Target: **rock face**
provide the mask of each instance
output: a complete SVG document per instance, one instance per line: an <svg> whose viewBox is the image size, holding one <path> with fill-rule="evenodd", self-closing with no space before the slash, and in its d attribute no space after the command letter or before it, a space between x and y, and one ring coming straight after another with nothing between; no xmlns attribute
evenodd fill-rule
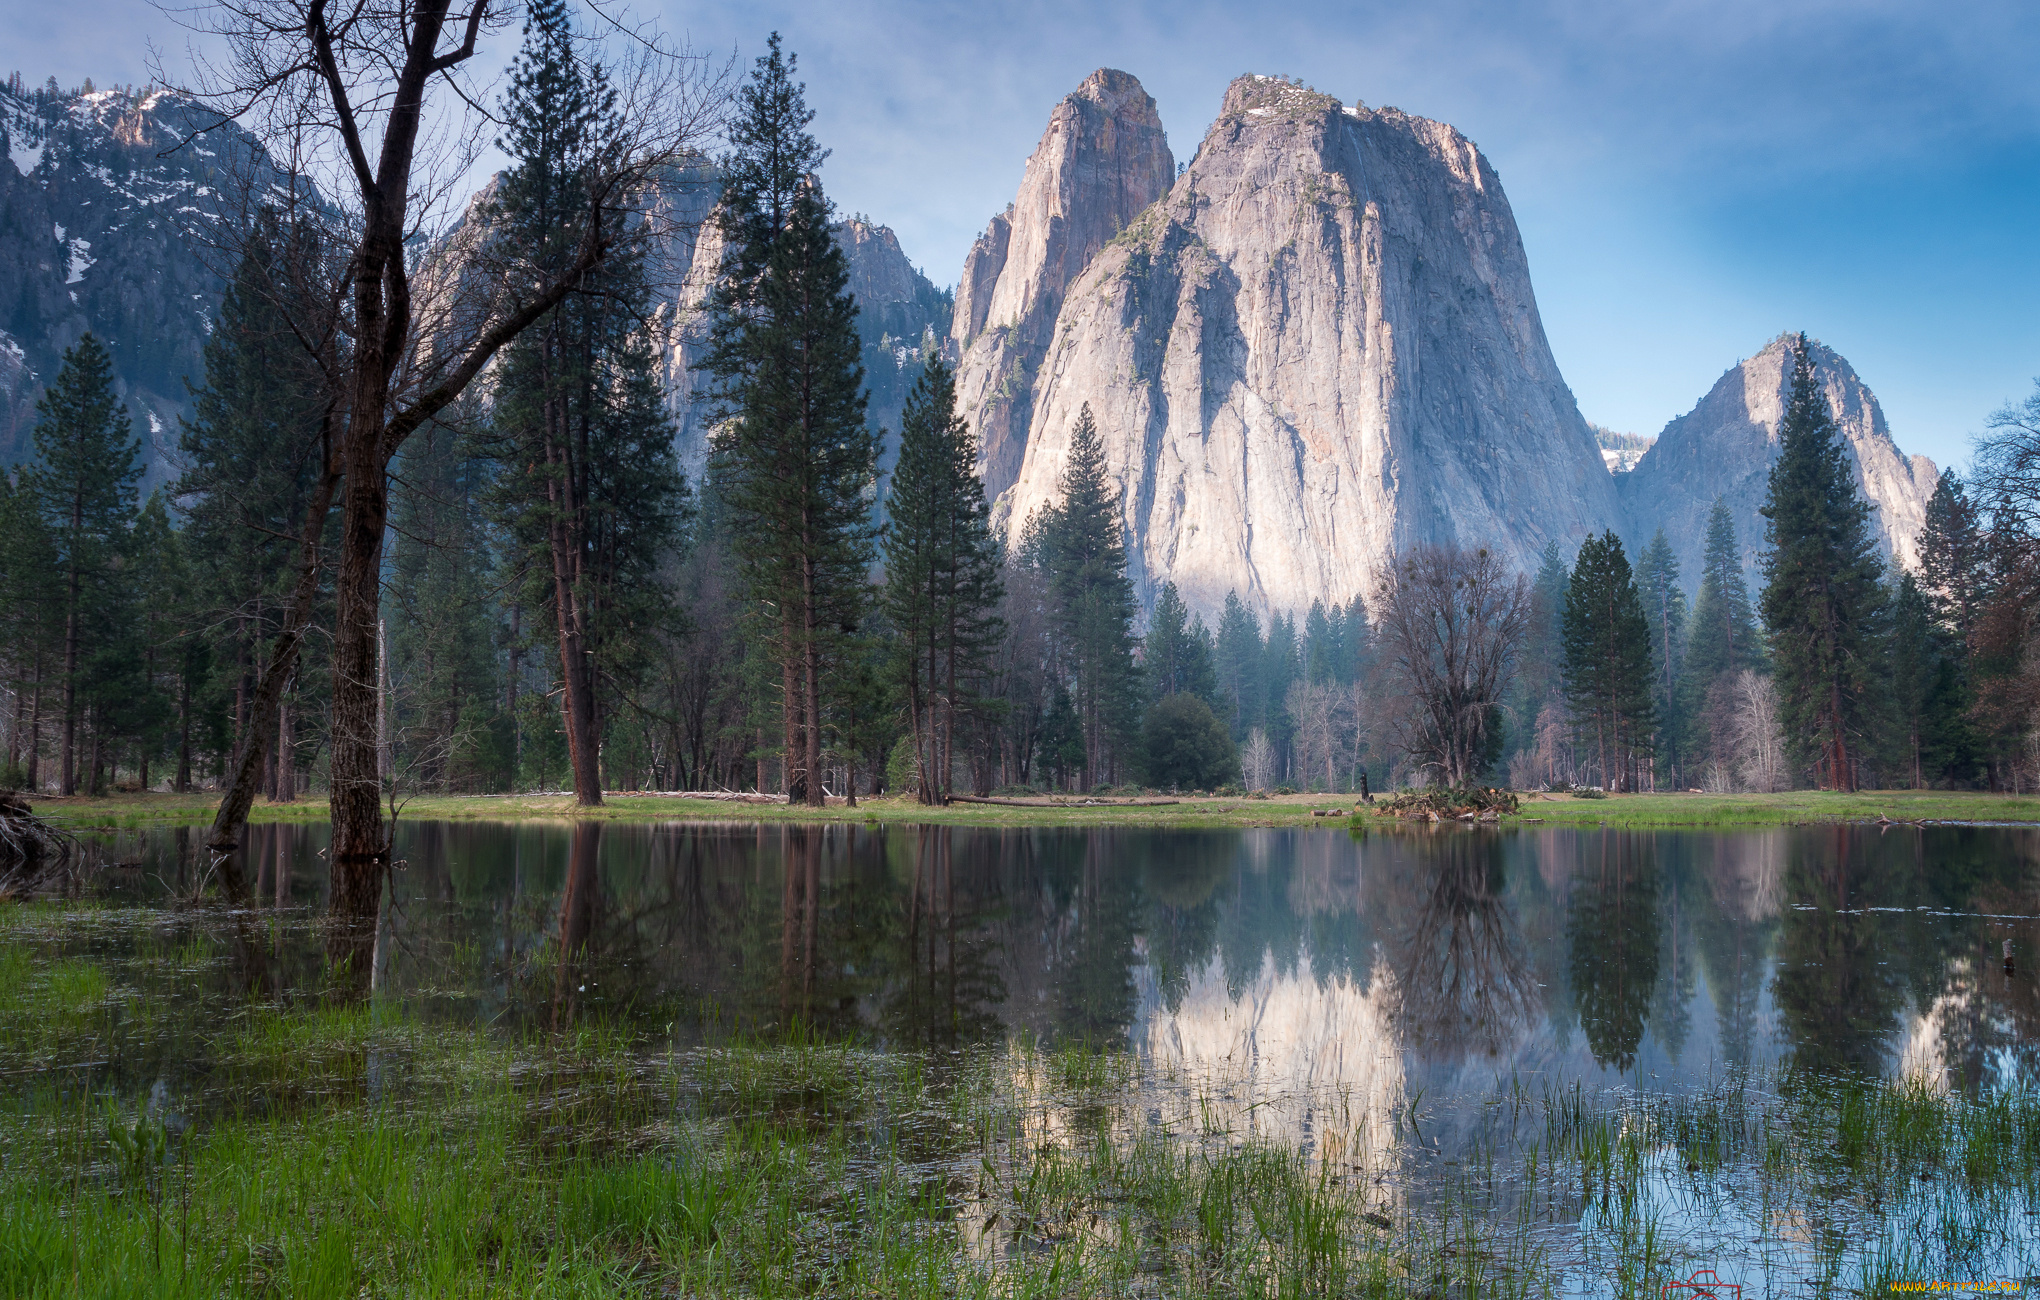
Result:
<svg viewBox="0 0 2040 1300"><path fill-rule="evenodd" d="M849 264L849 287L859 306L858 327L868 388L868 422L887 431L879 460L882 472L896 460L900 416L908 391L920 372L923 348L944 345L950 328L951 296L933 285L906 257L891 229L854 216L836 227L836 238ZM659 252L660 279L671 295L659 309L658 327L663 339L664 377L683 467L690 477L699 477L708 455L708 405L696 392L707 377L697 371L707 340L708 318L705 310L723 255L724 241L705 204L699 218Z"/></svg>
<svg viewBox="0 0 2040 1300"><path fill-rule="evenodd" d="M1528 571L1549 539L1570 548L1619 517L1612 480L1549 351L1534 301L1521 240L1495 174L1475 146L1450 126L1387 109L1372 112L1272 78L1244 77L1231 85L1219 117L1174 187L1100 251L1067 291L1027 394L1011 410L1028 421L1020 470L1000 501L1006 518L1017 524L1054 499L1078 408L1091 405L1121 490L1131 566L1147 599L1168 579L1209 619L1233 589L1261 611L1295 611L1364 594L1391 548L1427 540L1495 545ZM1020 255L1020 223L1007 235L1006 266L1040 263ZM979 408L988 445L1005 436L994 409ZM958 328L973 310L960 290Z"/></svg>
<svg viewBox="0 0 2040 1300"><path fill-rule="evenodd" d="M1746 571L1755 576L1766 533L1760 511L1767 492L1769 470L1780 451L1778 432L1791 386L1791 335L1780 335L1755 356L1728 370L1692 411L1671 421L1631 472L1618 478L1628 540L1642 545L1662 526L1679 560L1684 583L1697 588L1709 515L1716 497L1725 497L1732 513ZM1814 340L1809 346L1816 380L1844 437L1863 497L1875 507L1872 519L1887 552L1909 567L1917 564L1916 542L1940 471L1926 456L1907 456L1896 445L1877 399L1843 357Z"/></svg>
<svg viewBox="0 0 2040 1300"><path fill-rule="evenodd" d="M150 465L148 483L163 482L187 396L184 381L202 382L202 351L222 286L211 242L216 223L250 193L263 194L283 177L269 168L251 137L230 123L163 157L201 118L191 104L163 91L25 92L15 83L0 89L0 132L8 156L0 171L0 354L0 465L29 455L35 399L55 372L63 350L89 329L110 348L118 391L130 410Z"/></svg>
<svg viewBox="0 0 2040 1300"><path fill-rule="evenodd" d="M1033 414L1038 369L1050 346L1066 290L1105 245L1168 190L1176 170L1155 104L1132 75L1101 68L1056 106L1039 145L1030 158L1015 202L992 221L967 257L956 292L953 334L960 357L958 390L960 408L980 437L982 474L990 497L1006 491L1020 472Z"/></svg>

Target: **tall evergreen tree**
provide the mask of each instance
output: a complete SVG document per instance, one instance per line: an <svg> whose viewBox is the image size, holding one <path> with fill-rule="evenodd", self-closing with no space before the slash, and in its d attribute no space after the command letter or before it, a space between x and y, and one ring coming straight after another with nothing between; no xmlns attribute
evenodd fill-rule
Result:
<svg viewBox="0 0 2040 1300"><path fill-rule="evenodd" d="M1188 694L1215 705L1219 695L1213 664L1213 642L1200 617L1192 614L1174 582L1167 582L1158 594L1143 644L1143 667L1152 703L1176 694Z"/></svg>
<svg viewBox="0 0 2040 1300"><path fill-rule="evenodd" d="M1243 741L1250 730L1261 725L1261 666L1265 647L1258 620L1235 591L1229 591L1221 616L1214 647L1214 666L1220 695L1221 715L1229 724L1235 741Z"/></svg>
<svg viewBox="0 0 2040 1300"><path fill-rule="evenodd" d="M1679 786L1685 767L1683 747L1684 722L1677 689L1687 640L1687 606L1678 561L1661 527L1637 562L1636 581L1652 640L1653 673L1652 696L1659 730L1657 759L1669 782Z"/></svg>
<svg viewBox="0 0 2040 1300"><path fill-rule="evenodd" d="M1751 605L1731 514L1724 498L1717 498L1711 511L1705 547L1702 577L1694 607L1682 676L1689 685L1685 707L1690 717L1696 700L1702 700L1721 675L1757 666L1763 661L1759 633Z"/></svg>
<svg viewBox="0 0 2040 1300"><path fill-rule="evenodd" d="M1953 470L1944 470L1926 507L1924 526L1917 542L1920 564L1918 584L1936 622L1966 646L1991 593L1989 554L1981 510Z"/></svg>
<svg viewBox="0 0 2040 1300"><path fill-rule="evenodd" d="M490 489L488 466L452 428L423 430L402 452L394 501L388 624L392 733L409 753L414 781L440 789L480 792L506 789L511 782L512 722L499 705L500 666L491 537L484 518L484 498Z"/></svg>
<svg viewBox="0 0 2040 1300"><path fill-rule="evenodd" d="M1877 685L1882 680L1885 600L1882 563L1869 522L1870 509L1859 496L1837 426L1811 369L1808 340L1802 333L1795 345L1792 389L1780 430L1780 455L1771 470L1764 514L1771 548L1764 561L1766 584L1760 603L1773 654L1786 735L1824 788L1854 790L1859 782L1857 747L1873 733Z"/></svg>
<svg viewBox="0 0 2040 1300"><path fill-rule="evenodd" d="M686 490L675 455L652 350L643 328L649 297L641 257L617 254L583 279L578 289L527 329L505 352L497 409L498 452L506 466L493 497L518 551L521 605L546 611L560 666L562 722L578 802L601 803L603 741L620 700L651 661L651 634L668 619L663 566L678 541ZM564 0L542 0L532 7L504 106L504 148L514 161L497 191L496 208L504 242L541 278L557 277L586 244L590 177L604 165L602 150L614 134L615 99L602 68L580 55Z"/></svg>
<svg viewBox="0 0 2040 1300"><path fill-rule="evenodd" d="M63 583L55 540L34 497L0 474L0 653L7 656L5 666L14 695L14 712L10 724L5 781L30 790L39 789L42 775L40 756L50 700L48 686L61 660L64 623Z"/></svg>
<svg viewBox="0 0 2040 1300"><path fill-rule="evenodd" d="M77 793L76 751L81 661L91 648L83 639L108 607L124 598L122 564L138 508L137 491L142 472L139 441L113 390L110 355L89 332L64 354L60 372L37 406L38 420L34 433L35 459L21 481L52 538L63 579L62 602L64 629L59 682L62 693L59 768L60 789L65 796Z"/></svg>
<svg viewBox="0 0 2040 1300"><path fill-rule="evenodd" d="M341 475L333 447L332 389L319 359L300 337L300 326L322 318L299 289L303 272L319 262L315 240L266 211L258 215L206 346L205 386L192 393L192 414L180 431L184 470L177 486L197 610L215 629L203 647L184 647L186 675L209 665L211 681L183 685L180 779L189 782L189 737L195 733L212 749L224 738L233 752L209 843L223 849L234 847L264 771L275 771L271 751L288 683L310 678L300 658L326 659L331 639L307 634L326 594L324 571L328 543L338 540L327 519ZM342 350L338 344L313 342L329 364Z"/></svg>
<svg viewBox="0 0 2040 1300"><path fill-rule="evenodd" d="M1888 648L1891 707L1897 725L1890 748L1907 784L1916 789L1925 787L1927 773L1926 755L1933 745L1934 720L1928 706L1934 691L1940 661L1932 611L1913 574L1902 571L1891 601L1891 624Z"/></svg>
<svg viewBox="0 0 2040 1300"><path fill-rule="evenodd" d="M1289 614L1279 614L1270 618L1262 662L1259 695L1263 703L1263 724L1273 745L1279 777L1286 782L1296 780L1292 762L1296 723L1288 711L1289 688L1301 676L1302 660L1295 621Z"/></svg>
<svg viewBox="0 0 2040 1300"><path fill-rule="evenodd" d="M1574 719L1597 756L1603 784L1616 789L1635 789L1638 766L1652 758L1654 723L1651 631L1621 541L1610 531L1585 542L1569 580L1563 628L1565 688Z"/></svg>
<svg viewBox="0 0 2040 1300"><path fill-rule="evenodd" d="M902 414L899 458L891 480L883 548L886 566L885 611L898 638L898 655L909 725L915 739L921 801L945 804L951 791L958 718L975 709L990 656L1006 631L998 610L1005 596L982 483L976 474L977 440L956 410L954 374L940 356L931 354L910 392Z"/></svg>
<svg viewBox="0 0 2040 1300"><path fill-rule="evenodd" d="M742 578L752 599L775 614L775 658L779 661L785 786L790 800L820 806L824 696L828 661L840 637L856 628L868 599L865 576L874 555L871 491L878 443L866 426L862 366L844 256L831 235L829 205L813 173L825 156L806 130L813 118L776 34L740 94L719 217L728 249L711 305L712 330L703 368L716 379L718 430L711 452L711 472L734 533Z"/></svg>
<svg viewBox="0 0 2040 1300"><path fill-rule="evenodd" d="M1051 594L1053 623L1084 740L1084 783L1087 789L1109 781L1134 735L1139 687L1133 624L1137 609L1120 527L1118 493L1109 480L1102 444L1090 408L1084 405L1072 432L1068 457L1059 484L1060 500L1045 511L1039 523L1040 551Z"/></svg>

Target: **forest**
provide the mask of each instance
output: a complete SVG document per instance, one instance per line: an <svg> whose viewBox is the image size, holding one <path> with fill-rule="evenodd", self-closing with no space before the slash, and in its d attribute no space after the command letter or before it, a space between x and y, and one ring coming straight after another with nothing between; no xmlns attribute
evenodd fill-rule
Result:
<svg viewBox="0 0 2040 1300"><path fill-rule="evenodd" d="M705 469L683 475L662 383L642 190L693 146L684 130L645 150L630 76L591 59L555 2L536 6L499 110L507 167L447 278L530 291L521 308L452 341L417 321L380 343L364 334L343 221L303 205L261 206L243 232L168 483L143 497L141 442L115 394L104 343L79 338L36 408L31 459L0 480L0 787L55 793L219 789L224 827L255 798L400 801L406 794L570 790L589 805L618 790L749 790L804 801L1107 790L1356 792L1426 784L1621 791L2029 787L2035 779L2035 676L2028 663L2040 480L2040 394L1993 417L1968 477L1943 474L1911 570L1885 558L1801 342L1754 576L1724 503L1715 504L1702 573L1684 576L1662 531L1631 555L1614 533L1547 548L1535 574L1514 573L1483 546L1418 543L1384 559L1374 588L1264 620L1237 591L1209 624L1166 582L1144 602L1127 555L1118 489L1088 407L1078 418L1057 504L1025 520L994 520L948 362L927 339L897 430L873 427L845 262L794 60L775 40L728 102L713 222L722 241L702 388L716 416Z"/></svg>

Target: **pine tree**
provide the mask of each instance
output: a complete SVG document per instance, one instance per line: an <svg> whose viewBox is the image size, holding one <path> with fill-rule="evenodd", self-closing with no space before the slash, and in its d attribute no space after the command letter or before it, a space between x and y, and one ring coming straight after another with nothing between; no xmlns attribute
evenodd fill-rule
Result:
<svg viewBox="0 0 2040 1300"><path fill-rule="evenodd" d="M506 349L498 401L496 453L507 467L492 495L498 517L512 535L521 572L520 603L546 612L560 667L562 722L578 802L602 802L604 738L620 700L652 662L651 639L671 608L660 574L678 539L687 491L674 455L652 348L641 327L650 299L641 258L616 254ZM497 191L496 211L506 244L542 277L559 275L584 244L589 175L603 165L601 142L614 137L615 98L602 68L580 56L563 0L543 0L532 8L504 106L505 150L515 162Z"/></svg>
<svg viewBox="0 0 2040 1300"><path fill-rule="evenodd" d="M974 471L978 442L957 412L953 372L938 355L930 355L903 408L899 457L891 482L883 547L886 566L884 608L898 640L899 675L917 755L920 799L927 803L946 803L950 795L958 718L979 707L980 689L992 652L1006 632L998 610L1005 596L982 483Z"/></svg>
<svg viewBox="0 0 2040 1300"><path fill-rule="evenodd" d="M829 206L813 173L824 157L805 128L813 119L776 34L740 95L720 214L727 250L711 306L713 328L703 366L715 378L718 430L711 451L711 474L730 520L744 584L753 600L775 611L786 788L789 800L819 806L824 797L820 774L827 660L862 616L875 533L867 493L872 489L878 442L867 428L855 302L847 291L847 265L831 233Z"/></svg>
<svg viewBox="0 0 2040 1300"><path fill-rule="evenodd" d="M510 719L500 711L497 613L492 596L496 586L483 502L490 490L489 467L451 428L422 430L403 451L392 513L391 579L387 606L393 736L412 756L416 781L443 790L480 792L507 789L512 775Z"/></svg>
<svg viewBox="0 0 2040 1300"><path fill-rule="evenodd" d="M113 390L110 355L89 332L64 353L61 371L37 406L38 422L33 435L37 461L23 474L23 486L52 536L63 578L64 637L60 673L62 704L59 767L60 791L66 796L77 793L76 741L82 703L79 697L81 656L91 651L82 638L109 605L123 598L121 569L137 510L137 489L142 473L139 442Z"/></svg>
<svg viewBox="0 0 2040 1300"><path fill-rule="evenodd" d="M1932 742L1928 736L1934 724L1927 707L1938 675L1939 659L1933 615L1928 602L1912 573L1902 571L1891 601L1891 623L1888 650L1890 658L1891 708L1896 724L1891 750L1908 784L1916 790L1926 785L1925 755Z"/></svg>
<svg viewBox="0 0 2040 1300"><path fill-rule="evenodd" d="M1638 765L1651 759L1655 717L1652 699L1652 649L1649 625L1620 540L1610 531L1585 542L1569 580L1563 627L1565 689L1575 723L1596 753L1604 787L1634 790Z"/></svg>
<svg viewBox="0 0 2040 1300"><path fill-rule="evenodd" d="M1120 527L1118 493L1109 480L1102 444L1089 407L1085 404L1072 431L1068 456L1059 484L1060 500L1045 511L1039 525L1041 564L1047 576L1052 605L1052 619L1084 740L1084 785L1089 789L1112 779L1118 758L1133 738L1139 683L1133 624L1137 609Z"/></svg>
<svg viewBox="0 0 2040 1300"><path fill-rule="evenodd" d="M335 536L327 517L339 480L338 461L327 459L334 428L329 386L320 365L300 339L298 325L319 318L297 287L304 269L318 264L316 243L303 229L283 227L273 212L259 213L205 349L205 386L192 393L192 412L179 437L186 469L173 490L182 510L196 616L213 628L202 647L184 646L180 698L180 779L188 784L192 735L216 751L224 740L234 753L209 842L224 849L235 845L263 771L275 772L271 747L288 682L332 677L300 659L324 660L331 641L306 635L325 595L323 567ZM189 676L210 668L210 681Z"/></svg>
<svg viewBox="0 0 2040 1300"><path fill-rule="evenodd" d="M1653 670L1652 696L1658 725L1658 760L1674 788L1679 785L1686 765L1683 745L1684 723L1677 689L1687 640L1687 607L1677 559L1661 527L1640 557L1636 570L1636 581L1652 640Z"/></svg>
<svg viewBox="0 0 2040 1300"><path fill-rule="evenodd" d="M1991 590L1988 548L1979 507L1969 495L1965 483L1951 470L1944 470L1926 507L1924 527L1917 541L1920 565L1917 582L1935 620L1966 647L1982 609L1990 602Z"/></svg>
<svg viewBox="0 0 2040 1300"><path fill-rule="evenodd" d="M1873 733L1886 609L1881 562L1869 523L1870 508L1859 497L1839 431L1811 370L1809 342L1802 333L1795 346L1792 390L1780 431L1780 455L1771 470L1764 514L1771 548L1764 561L1766 585L1759 603L1773 653L1786 735L1824 788L1855 790L1859 782L1857 747Z"/></svg>
<svg viewBox="0 0 2040 1300"><path fill-rule="evenodd" d="M1158 595L1149 622L1149 630L1143 641L1143 668L1152 704L1175 694L1193 695L1211 705L1218 701L1212 639L1199 616L1191 614L1174 582L1167 582Z"/></svg>
<svg viewBox="0 0 2040 1300"><path fill-rule="evenodd" d="M1563 619L1570 568L1562 546L1554 539L1547 544L1531 586L1531 598L1519 668L1504 708L1511 754L1520 754L1538 745L1539 720L1547 708L1563 701ZM1530 781L1556 779L1555 772L1539 765ZM1555 756L1546 754L1544 762L1555 762Z"/></svg>
<svg viewBox="0 0 2040 1300"><path fill-rule="evenodd" d="M1297 781L1293 766L1293 743L1298 728L1288 709L1290 687L1301 675L1302 660L1294 618L1285 613L1270 618L1261 667L1260 699L1264 702L1263 724L1273 745L1281 780L1289 784Z"/></svg>
<svg viewBox="0 0 2040 1300"><path fill-rule="evenodd" d="M1236 743L1261 724L1261 667L1265 646L1257 618L1234 591L1229 592L1221 616L1214 649L1214 664L1222 706L1221 715L1229 724Z"/></svg>
<svg viewBox="0 0 2040 1300"><path fill-rule="evenodd" d="M4 784L34 790L41 788L40 755L50 701L47 686L62 658L64 619L63 583L56 542L33 496L0 474L0 653L7 654L6 667L15 698Z"/></svg>

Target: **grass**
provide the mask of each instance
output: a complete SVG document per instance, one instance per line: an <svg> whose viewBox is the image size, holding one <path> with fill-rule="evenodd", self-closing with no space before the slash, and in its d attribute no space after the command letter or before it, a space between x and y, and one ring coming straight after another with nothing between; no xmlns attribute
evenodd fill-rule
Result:
<svg viewBox="0 0 2040 1300"><path fill-rule="evenodd" d="M596 809L579 808L568 795L421 796L405 805L404 817L422 820L547 820L597 818L613 821L814 822L938 824L985 826L1121 826L1189 829L1223 827L1346 827L1353 800L1349 794L1299 794L1258 799L1185 796L1172 805L1026 807L962 804L933 809L908 799L863 799L855 809L836 804L824 809L671 797L614 797ZM1849 794L1801 791L1770 795L1632 794L1585 800L1568 795L1525 795L1518 818L1503 818L1503 824L1602 826L1637 829L1783 826L1886 819L2040 823L2040 796L1951 791L1872 791ZM149 793L36 800L37 810L67 829L82 831L210 824L217 796ZM253 822L321 823L327 819L327 803L317 798L286 804L257 803L250 814ZM1356 824L1372 826L1392 824L1363 812ZM1314 818L1314 810L1340 809L1339 818Z"/></svg>
<svg viewBox="0 0 2040 1300"><path fill-rule="evenodd" d="M1705 1264L1755 1294L1876 1292L1931 1277L2014 1277L2040 1268L2040 1096L2021 1090L1967 1099L1919 1080L1846 1080L1791 1073L1731 1076L1697 1092L1597 1091L1513 1077L1490 1093L1434 1100L1413 1085L1359 1098L1337 1087L1269 1095L1243 1077L1165 1071L1109 1043L1013 1041L921 1055L826 1039L801 1023L688 1046L601 1020L518 1036L441 1023L397 1002L334 1003L313 995L205 1005L179 992L215 955L203 927L139 909L104 908L82 941L64 911L21 906L0 915L0 1295L28 1297L687 1296L1248 1297L1650 1295ZM129 911L126 949L105 941Z"/></svg>

